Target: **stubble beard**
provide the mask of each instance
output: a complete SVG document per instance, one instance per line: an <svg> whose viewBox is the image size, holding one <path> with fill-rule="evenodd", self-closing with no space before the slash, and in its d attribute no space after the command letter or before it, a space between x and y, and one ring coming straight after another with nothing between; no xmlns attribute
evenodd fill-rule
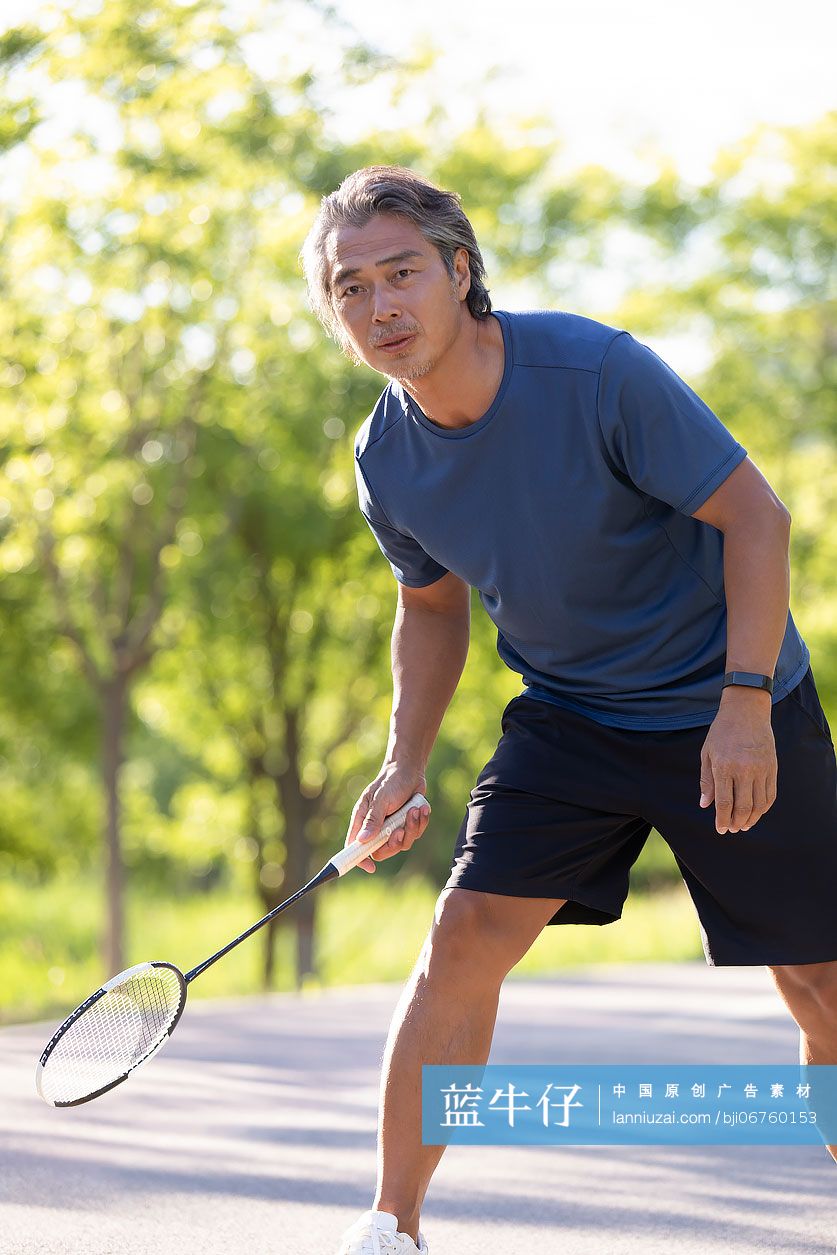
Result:
<svg viewBox="0 0 837 1255"><path fill-rule="evenodd" d="M430 374L436 364L431 357L414 362L406 362L402 364L394 365L392 369L386 372L387 377L399 383L408 383L425 377Z"/></svg>
<svg viewBox="0 0 837 1255"><path fill-rule="evenodd" d="M404 383L423 378L430 374L437 361L430 357L412 362L406 361L402 363L395 362L390 370L384 371L376 364L372 368L382 373L384 377L399 383ZM372 365L361 356L350 339L346 336L339 336L338 344L344 354L354 366Z"/></svg>

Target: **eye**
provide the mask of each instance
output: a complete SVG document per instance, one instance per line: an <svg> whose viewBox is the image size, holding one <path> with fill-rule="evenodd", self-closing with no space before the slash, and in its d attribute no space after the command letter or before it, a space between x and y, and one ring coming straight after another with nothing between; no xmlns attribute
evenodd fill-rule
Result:
<svg viewBox="0 0 837 1255"><path fill-rule="evenodd" d="M341 294L342 297L352 296L353 295L360 290L360 285L356 284L351 284L346 287Z"/></svg>
<svg viewBox="0 0 837 1255"><path fill-rule="evenodd" d="M405 276L415 272L409 268L402 268L396 272L396 277Z"/></svg>

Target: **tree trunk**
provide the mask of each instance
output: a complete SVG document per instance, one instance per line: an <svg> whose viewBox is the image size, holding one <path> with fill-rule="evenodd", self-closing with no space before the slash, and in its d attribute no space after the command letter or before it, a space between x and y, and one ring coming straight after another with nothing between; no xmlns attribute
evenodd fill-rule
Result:
<svg viewBox="0 0 837 1255"><path fill-rule="evenodd" d="M316 904L314 895L317 891L313 894L305 895L297 905L296 936L297 943L296 952L296 970L295 977L297 990L301 990L306 975L316 975L315 953L314 948Z"/></svg>
<svg viewBox="0 0 837 1255"><path fill-rule="evenodd" d="M121 818L119 792L119 777L123 760L123 743L128 683L122 676L116 676L104 686L102 694L102 766L106 808L105 827L107 922L104 947L105 964L108 976L115 974L124 968L124 875L121 844Z"/></svg>
<svg viewBox="0 0 837 1255"><path fill-rule="evenodd" d="M284 927L287 932L294 928L296 940L296 960L294 976L295 989L301 990L305 975L316 974L315 953L314 949L316 908L315 892L304 897L289 910L288 914L294 913L294 919L285 919L280 915L264 927L265 936L263 946L263 987L267 992L273 988L276 965L276 945ZM281 897L265 905L265 914L301 885L293 884Z"/></svg>
<svg viewBox="0 0 837 1255"><path fill-rule="evenodd" d="M274 986L275 962L275 943L278 930L279 920L275 919L267 924L265 928L263 959L263 986L265 990L271 990Z"/></svg>
<svg viewBox="0 0 837 1255"><path fill-rule="evenodd" d="M283 713L285 734L284 745L286 764L284 770L274 778L278 804L284 816L285 850L285 874L283 897L287 897L305 884L311 876L311 852L308 834L308 823L313 810L310 799L306 798L301 789L299 711L292 707L286 707ZM301 989L305 975L315 974L314 947L315 903L312 895L307 895L291 908L296 937L295 987Z"/></svg>

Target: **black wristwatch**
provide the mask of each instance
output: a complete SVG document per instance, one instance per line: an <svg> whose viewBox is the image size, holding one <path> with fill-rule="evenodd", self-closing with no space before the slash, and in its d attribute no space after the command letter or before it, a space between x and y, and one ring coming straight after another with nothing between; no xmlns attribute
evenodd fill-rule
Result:
<svg viewBox="0 0 837 1255"><path fill-rule="evenodd" d="M735 671L724 674L723 688L729 685L738 685L763 689L773 695L773 678L764 674Z"/></svg>

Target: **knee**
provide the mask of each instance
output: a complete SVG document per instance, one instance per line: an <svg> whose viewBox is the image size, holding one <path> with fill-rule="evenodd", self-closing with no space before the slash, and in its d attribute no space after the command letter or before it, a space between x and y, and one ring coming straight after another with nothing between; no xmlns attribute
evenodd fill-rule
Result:
<svg viewBox="0 0 837 1255"><path fill-rule="evenodd" d="M773 968L772 972L780 991L791 1010L804 1008L805 1015L823 1024L837 1026L837 961Z"/></svg>
<svg viewBox="0 0 837 1255"><path fill-rule="evenodd" d="M487 976L505 975L515 962L512 942L498 917L496 895L467 889L452 888L441 891L436 903L433 921L425 943L424 956L426 970L452 967L463 971L471 979Z"/></svg>
<svg viewBox="0 0 837 1255"><path fill-rule="evenodd" d="M809 965L817 970L812 973L809 986L809 994L821 1017L833 1024L837 1024L837 961L832 963Z"/></svg>

